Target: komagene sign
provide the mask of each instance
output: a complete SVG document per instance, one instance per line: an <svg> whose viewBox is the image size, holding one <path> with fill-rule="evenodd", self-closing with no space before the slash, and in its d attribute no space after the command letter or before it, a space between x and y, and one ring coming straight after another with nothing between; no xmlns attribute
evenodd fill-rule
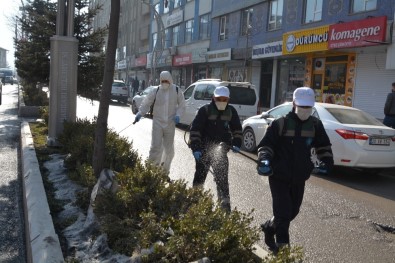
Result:
<svg viewBox="0 0 395 263"><path fill-rule="evenodd" d="M345 23L330 25L329 30L328 49L332 49L345 48L366 46L377 45L385 41L386 33L387 19L386 15L381 17L369 18L367 19Z"/></svg>

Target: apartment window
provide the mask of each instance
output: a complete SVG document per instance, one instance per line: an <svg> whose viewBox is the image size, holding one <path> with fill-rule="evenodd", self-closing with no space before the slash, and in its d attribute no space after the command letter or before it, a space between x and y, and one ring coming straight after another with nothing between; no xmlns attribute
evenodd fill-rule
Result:
<svg viewBox="0 0 395 263"><path fill-rule="evenodd" d="M377 7L377 0L353 0L353 7L352 5L353 10L352 11L353 13L362 12L373 10L375 10Z"/></svg>
<svg viewBox="0 0 395 263"><path fill-rule="evenodd" d="M283 0L275 0L270 2L270 8L269 21L269 25L268 29L271 30L275 30L281 28L282 22L283 4Z"/></svg>
<svg viewBox="0 0 395 263"><path fill-rule="evenodd" d="M179 44L179 40L180 26L174 26L173 29L172 40L172 44L173 46L177 46Z"/></svg>
<svg viewBox="0 0 395 263"><path fill-rule="evenodd" d="M164 33L165 43L165 48L167 48L171 47L171 40L170 36L169 29L165 29L165 35Z"/></svg>
<svg viewBox="0 0 395 263"><path fill-rule="evenodd" d="M192 19L187 21L186 20L185 27L185 43L189 43L192 42L193 36L194 30L193 32L194 26L194 20Z"/></svg>
<svg viewBox="0 0 395 263"><path fill-rule="evenodd" d="M167 5L167 7L164 5L163 13L166 14L168 13L170 9L170 5Z"/></svg>
<svg viewBox="0 0 395 263"><path fill-rule="evenodd" d="M321 0L306 0L305 3L305 23L309 23L317 21L320 21L322 18L322 9L323 1Z"/></svg>
<svg viewBox="0 0 395 263"><path fill-rule="evenodd" d="M205 14L207 15L203 15L200 17L199 32L199 39L205 39L209 38L210 34L210 22L211 18L210 14Z"/></svg>
<svg viewBox="0 0 395 263"><path fill-rule="evenodd" d="M157 43L157 39L158 37L157 33L153 33L152 36L152 47L155 48Z"/></svg>
<svg viewBox="0 0 395 263"><path fill-rule="evenodd" d="M174 7L172 8L178 8L181 4L181 0L175 0L174 3Z"/></svg>
<svg viewBox="0 0 395 263"><path fill-rule="evenodd" d="M250 33L249 31L252 26L253 9L251 8L249 9L243 10L241 16L241 30L240 34L243 36L247 35Z"/></svg>
<svg viewBox="0 0 395 263"><path fill-rule="evenodd" d="M224 40L228 39L228 16L223 16L221 17L220 18L220 25L219 40Z"/></svg>

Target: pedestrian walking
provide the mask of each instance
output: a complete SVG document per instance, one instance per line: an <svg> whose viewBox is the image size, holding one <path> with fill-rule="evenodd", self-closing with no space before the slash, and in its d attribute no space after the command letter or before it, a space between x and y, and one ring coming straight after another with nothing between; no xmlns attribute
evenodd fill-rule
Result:
<svg viewBox="0 0 395 263"><path fill-rule="evenodd" d="M228 87L220 86L215 89L211 103L204 105L198 110L197 114L192 123L190 130L190 147L192 150L196 165L196 168L193 181L193 187L203 187L206 178L210 167L212 167L214 179L216 183L217 189L218 199L222 207L227 211L231 211L228 178L228 169L229 165L228 161L227 152L231 149L236 152L240 151L242 139L242 129L237 111L233 106L229 105L230 93Z"/></svg>
<svg viewBox="0 0 395 263"><path fill-rule="evenodd" d="M318 158L321 162L320 167L318 169L321 173L328 174L333 166L333 156L331 148L331 144L321 121L317 118L311 115L315 100L314 91L310 88L306 87L296 88L293 94L293 109L288 114L273 121L268 128L264 137L258 146L258 174L268 176L272 199L273 217L261 225L263 231L265 236L265 242L271 251L277 253L280 247L289 245L290 240L289 235L289 229L291 221L298 215L302 203L305 186L305 181L309 178L314 166L311 160L311 150L314 146Z"/></svg>
<svg viewBox="0 0 395 263"><path fill-rule="evenodd" d="M164 170L169 171L171 163L174 156L174 147L175 125L179 123L181 117L185 110L185 102L183 94L176 85L173 84L173 80L169 71L162 71L160 74L160 85L146 96L142 102L138 112L135 117L135 122L139 122L140 118L149 112L152 105L152 114L153 118L152 125L152 140L148 159L157 165L163 165Z"/></svg>
<svg viewBox="0 0 395 263"><path fill-rule="evenodd" d="M395 129L395 82L393 83L392 84L392 92L387 95L387 97L384 108L384 112L385 116L383 122L383 124L394 129Z"/></svg>
<svg viewBox="0 0 395 263"><path fill-rule="evenodd" d="M132 86L133 98L139 90L139 82L137 78L137 77L136 75L135 79L132 80Z"/></svg>

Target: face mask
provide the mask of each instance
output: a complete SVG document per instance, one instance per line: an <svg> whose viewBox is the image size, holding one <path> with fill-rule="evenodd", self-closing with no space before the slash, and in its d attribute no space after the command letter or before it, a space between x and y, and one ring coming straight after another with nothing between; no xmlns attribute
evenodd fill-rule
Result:
<svg viewBox="0 0 395 263"><path fill-rule="evenodd" d="M164 89L168 89L170 86L170 84L168 83L161 83L161 87Z"/></svg>
<svg viewBox="0 0 395 263"><path fill-rule="evenodd" d="M225 110L226 107L228 103L226 102L217 102L216 100L215 104L218 110L222 111Z"/></svg>
<svg viewBox="0 0 395 263"><path fill-rule="evenodd" d="M295 112L299 119L303 121L307 120L311 114L312 112L312 108L303 108L296 106L296 108Z"/></svg>

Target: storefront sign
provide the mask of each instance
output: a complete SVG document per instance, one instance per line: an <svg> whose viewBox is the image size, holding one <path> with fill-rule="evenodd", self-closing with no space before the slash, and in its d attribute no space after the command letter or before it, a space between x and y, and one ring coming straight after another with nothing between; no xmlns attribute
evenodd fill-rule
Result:
<svg viewBox="0 0 395 263"><path fill-rule="evenodd" d="M126 64L127 66L126 61L127 60L122 60L117 63L118 64L117 68L120 69L126 69Z"/></svg>
<svg viewBox="0 0 395 263"><path fill-rule="evenodd" d="M135 60L135 66L137 67L146 66L147 62L147 57L145 56L139 56L141 57L137 57Z"/></svg>
<svg viewBox="0 0 395 263"><path fill-rule="evenodd" d="M172 66L172 57L168 51L166 50L162 51L164 52L156 52L153 57L152 53L148 53L147 56L147 68L151 68L152 62L155 68L168 66Z"/></svg>
<svg viewBox="0 0 395 263"><path fill-rule="evenodd" d="M345 23L331 25L329 28L329 38L328 45L329 49L344 48L366 46L377 45L384 41L386 36L387 16L381 16L383 17L370 18L362 20Z"/></svg>
<svg viewBox="0 0 395 263"><path fill-rule="evenodd" d="M283 41L278 41L276 42L272 42L253 46L252 51L252 59L258 59L263 58L281 56L282 54Z"/></svg>
<svg viewBox="0 0 395 263"><path fill-rule="evenodd" d="M290 32L283 35L283 46L284 46L282 54L294 54L319 51L324 51L328 49L328 34L329 26L321 26L323 27L312 28L307 30Z"/></svg>
<svg viewBox="0 0 395 263"><path fill-rule="evenodd" d="M198 49L194 49L192 52L192 63L202 63L206 62L207 50L207 48L202 48Z"/></svg>
<svg viewBox="0 0 395 263"><path fill-rule="evenodd" d="M191 53L187 54L179 55L173 57L173 66L178 66L192 64L192 57Z"/></svg>
<svg viewBox="0 0 395 263"><path fill-rule="evenodd" d="M166 23L167 28L168 27L181 23L183 20L183 10L176 10L178 11L175 11L170 15L167 17Z"/></svg>
<svg viewBox="0 0 395 263"><path fill-rule="evenodd" d="M209 62L226 61L231 60L231 48L227 49L225 49L213 51L208 51L207 54L207 61Z"/></svg>

